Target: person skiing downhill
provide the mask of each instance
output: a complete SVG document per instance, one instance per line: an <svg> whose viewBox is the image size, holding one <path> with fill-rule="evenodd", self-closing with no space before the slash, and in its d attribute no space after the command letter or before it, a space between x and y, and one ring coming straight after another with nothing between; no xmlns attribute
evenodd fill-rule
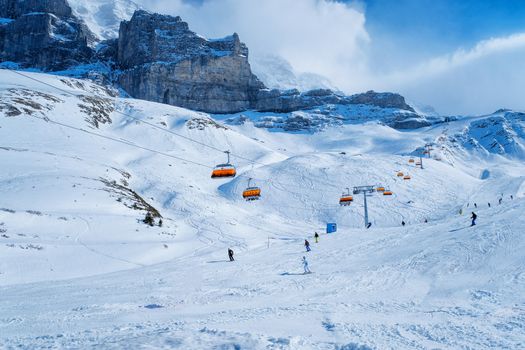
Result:
<svg viewBox="0 0 525 350"><path fill-rule="evenodd" d="M403 227L404 226L406 225L406 224L404 220L403 219L401 223Z"/></svg>
<svg viewBox="0 0 525 350"><path fill-rule="evenodd" d="M488 202L488 206L490 209L491 205L490 202Z"/></svg>
<svg viewBox="0 0 525 350"><path fill-rule="evenodd" d="M302 260L304 271L305 274L310 273L311 273L311 272L308 265L308 261L307 261L305 256L303 256Z"/></svg>
<svg viewBox="0 0 525 350"><path fill-rule="evenodd" d="M501 206L502 202L502 198L499 198L499 203Z"/></svg>
<svg viewBox="0 0 525 350"><path fill-rule="evenodd" d="M476 222L477 216L474 212L472 212L472 216L471 217L472 221L471 226L472 226L476 225L475 220Z"/></svg>
<svg viewBox="0 0 525 350"><path fill-rule="evenodd" d="M305 239L304 245L306 249L307 252L310 252L311 250L309 241Z"/></svg>
<svg viewBox="0 0 525 350"><path fill-rule="evenodd" d="M234 261L234 256L233 258L234 253L232 249L230 248L229 247L228 252L229 260L232 261Z"/></svg>
<svg viewBox="0 0 525 350"><path fill-rule="evenodd" d="M314 235L315 241L317 244L319 241L319 235L316 231Z"/></svg>

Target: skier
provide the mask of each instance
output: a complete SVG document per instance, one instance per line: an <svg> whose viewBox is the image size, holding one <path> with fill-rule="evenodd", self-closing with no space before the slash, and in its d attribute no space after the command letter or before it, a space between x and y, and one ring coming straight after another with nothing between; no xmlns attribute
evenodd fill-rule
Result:
<svg viewBox="0 0 525 350"><path fill-rule="evenodd" d="M472 216L471 217L472 221L471 226L472 226L476 225L475 220L476 222L477 216L474 212L472 212Z"/></svg>
<svg viewBox="0 0 525 350"><path fill-rule="evenodd" d="M460 208L459 213L459 215L462 215L463 214L463 210L464 209Z"/></svg>
<svg viewBox="0 0 525 350"><path fill-rule="evenodd" d="M474 203L475 208L477 208L477 203Z"/></svg>
<svg viewBox="0 0 525 350"><path fill-rule="evenodd" d="M311 273L311 272L308 265L308 261L307 261L305 256L303 256L302 261L304 270L304 274Z"/></svg>
<svg viewBox="0 0 525 350"><path fill-rule="evenodd" d="M234 253L232 249L230 248L229 247L228 252L229 260L232 261L234 261Z"/></svg>
<svg viewBox="0 0 525 350"><path fill-rule="evenodd" d="M406 226L404 225L406 224L404 220L402 220L402 224L401 222L402 226Z"/></svg>
<svg viewBox="0 0 525 350"><path fill-rule="evenodd" d="M502 202L502 198L499 198L499 203L501 206Z"/></svg>
<svg viewBox="0 0 525 350"><path fill-rule="evenodd" d="M311 251L310 246L310 245L309 241L305 239L304 245L306 249L307 252L310 252Z"/></svg>
<svg viewBox="0 0 525 350"><path fill-rule="evenodd" d="M513 200L513 195L510 195L510 199Z"/></svg>
<svg viewBox="0 0 525 350"><path fill-rule="evenodd" d="M424 223L428 223L428 219L426 217L424 220Z"/></svg>
<svg viewBox="0 0 525 350"><path fill-rule="evenodd" d="M490 202L488 202L488 206L490 209L491 205Z"/></svg>
<svg viewBox="0 0 525 350"><path fill-rule="evenodd" d="M314 235L315 241L317 244L319 241L319 235L316 231Z"/></svg>

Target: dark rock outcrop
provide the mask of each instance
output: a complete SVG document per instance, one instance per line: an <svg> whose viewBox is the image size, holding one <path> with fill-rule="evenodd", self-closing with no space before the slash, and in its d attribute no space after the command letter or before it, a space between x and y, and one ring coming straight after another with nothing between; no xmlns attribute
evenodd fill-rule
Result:
<svg viewBox="0 0 525 350"><path fill-rule="evenodd" d="M383 108L399 109L414 112L413 108L406 104L404 97L398 94L392 93L378 93L373 91L369 91L363 94L359 94L348 96L340 94L328 89L319 89L307 91L302 93L295 89L286 91L274 90L259 90L252 108L259 111L268 111L285 113L298 110L309 109L314 107L328 104L355 105L368 105Z"/></svg>
<svg viewBox="0 0 525 350"><path fill-rule="evenodd" d="M369 92L358 94L352 95L349 99L349 103L353 104L357 104L372 105L383 108L393 108L405 110L415 112L414 109L407 104L403 96L395 93L378 93L374 91L367 91Z"/></svg>
<svg viewBox="0 0 525 350"><path fill-rule="evenodd" d="M93 50L87 45L94 37L87 27L82 22L72 15L72 11L66 0L0 0L0 17L5 18L0 24L0 61L10 61L18 63L21 67L28 67L37 68L48 71L54 71L68 68L89 61L93 55Z"/></svg>

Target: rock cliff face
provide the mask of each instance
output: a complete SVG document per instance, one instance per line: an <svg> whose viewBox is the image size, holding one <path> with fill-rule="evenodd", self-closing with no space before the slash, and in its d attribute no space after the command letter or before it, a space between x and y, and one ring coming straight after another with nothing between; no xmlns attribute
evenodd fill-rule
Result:
<svg viewBox="0 0 525 350"><path fill-rule="evenodd" d="M23 67L32 67L50 71L64 69L77 64L89 61L93 55L93 51L87 44L94 38L86 26L74 16L66 0L0 0L0 17L4 20L0 21L0 60L16 62Z"/></svg>
<svg viewBox="0 0 525 350"><path fill-rule="evenodd" d="M239 39L237 34L218 40L207 40L190 31L187 23L183 22L180 17L176 17L153 14L143 11L137 11L129 22L121 22L118 44L118 64L123 70L119 80L120 85L134 97L160 102L213 113L230 113L250 109L257 91L265 87L251 71L248 61L248 49Z"/></svg>

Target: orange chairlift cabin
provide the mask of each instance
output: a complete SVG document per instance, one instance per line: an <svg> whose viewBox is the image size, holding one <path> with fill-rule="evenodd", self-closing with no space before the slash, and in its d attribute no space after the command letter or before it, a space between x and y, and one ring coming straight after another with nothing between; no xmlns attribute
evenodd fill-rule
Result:
<svg viewBox="0 0 525 350"><path fill-rule="evenodd" d="M252 178L249 178L248 182L248 186L243 192L243 198L248 201L251 201L260 199L261 195L261 190L260 188L255 186L251 186L251 182Z"/></svg>
<svg viewBox="0 0 525 350"><path fill-rule="evenodd" d="M379 192L383 192L385 191L385 187L381 186L380 186L376 188L376 191Z"/></svg>
<svg viewBox="0 0 525 350"><path fill-rule="evenodd" d="M390 196L394 193L389 189L385 189L383 192L383 195L386 196Z"/></svg>
<svg viewBox="0 0 525 350"><path fill-rule="evenodd" d="M410 180L411 178L411 176L407 174L408 175L406 175L402 178L405 180Z"/></svg>
<svg viewBox="0 0 525 350"><path fill-rule="evenodd" d="M414 158L411 158L407 161L410 163L414 163L415 162Z"/></svg>
<svg viewBox="0 0 525 350"><path fill-rule="evenodd" d="M236 169L230 162L230 151L224 151L227 155L227 163L223 164L216 165L213 170L211 176L211 178L220 178L235 177L236 175Z"/></svg>
<svg viewBox="0 0 525 350"><path fill-rule="evenodd" d="M404 176L404 173L400 171L398 173L397 171L397 176L400 177Z"/></svg>
<svg viewBox="0 0 525 350"><path fill-rule="evenodd" d="M346 188L347 192L345 193L344 191L340 198L339 203L342 206L346 206L350 205L353 201L353 197L350 193L350 192L349 188Z"/></svg>

